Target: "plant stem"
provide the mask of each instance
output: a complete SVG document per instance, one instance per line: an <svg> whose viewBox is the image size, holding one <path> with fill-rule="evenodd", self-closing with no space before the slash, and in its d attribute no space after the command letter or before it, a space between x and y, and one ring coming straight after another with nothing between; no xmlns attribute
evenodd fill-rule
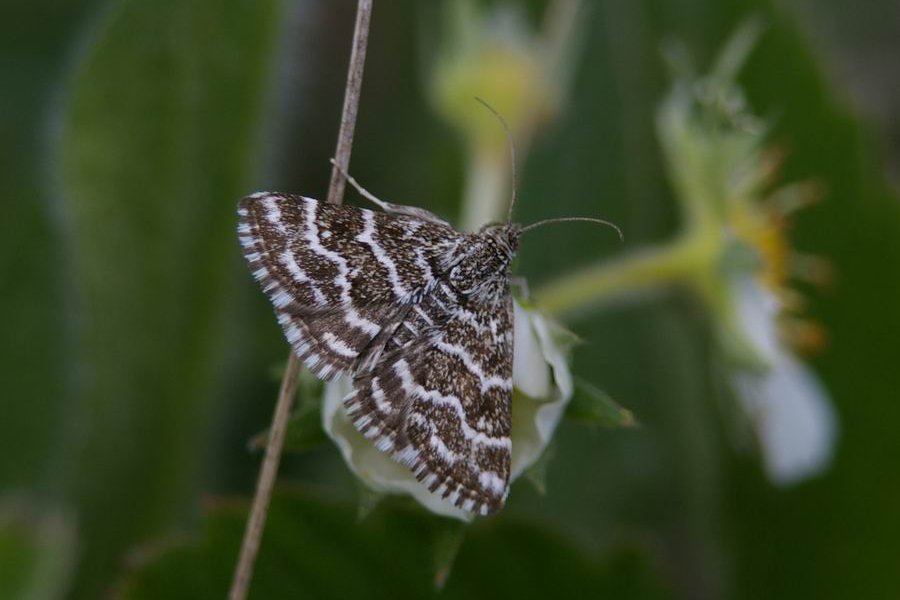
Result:
<svg viewBox="0 0 900 600"><path fill-rule="evenodd" d="M345 186L345 180L340 171L349 172L349 164L358 110L367 47L372 6L372 0L359 0L355 27L340 127L335 155L336 165L333 166L327 201L338 204L342 203Z"/></svg>
<svg viewBox="0 0 900 600"><path fill-rule="evenodd" d="M281 383L265 454L244 536L229 595L230 600L242 600L246 598L268 511L280 461L287 426L296 394L300 362L295 353L291 352L288 358L287 368ZM335 155L336 165L333 169L327 198L330 202L341 204L343 197L345 183L338 167L348 171L359 101L373 0L359 0L340 127Z"/></svg>
<svg viewBox="0 0 900 600"><path fill-rule="evenodd" d="M601 304L615 301L629 295L650 291L689 277L696 269L696 265L709 255L704 243L704 238L682 238L675 242L630 254L621 259L603 262L563 277L543 287L535 293L536 300L542 309L557 316L570 315Z"/></svg>
<svg viewBox="0 0 900 600"><path fill-rule="evenodd" d="M505 153L499 154L489 149L475 147L471 148L467 165L466 184L462 209L462 230L467 231L476 231L486 223L505 220L509 197L505 194L510 184L510 175L509 162Z"/></svg>
<svg viewBox="0 0 900 600"><path fill-rule="evenodd" d="M250 514L247 523L238 563L235 569L229 596L230 600L242 600L246 598L265 523L280 460L285 435L295 395L300 363L295 354L291 352L281 385L264 457Z"/></svg>

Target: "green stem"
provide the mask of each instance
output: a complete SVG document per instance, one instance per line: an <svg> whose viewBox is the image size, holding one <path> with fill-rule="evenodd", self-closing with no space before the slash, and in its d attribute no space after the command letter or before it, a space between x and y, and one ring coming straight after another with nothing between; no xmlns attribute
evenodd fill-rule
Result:
<svg viewBox="0 0 900 600"><path fill-rule="evenodd" d="M484 148L480 148L476 145L470 150L466 176L466 184L462 212L462 230L467 231L476 231L486 223L505 220L509 198L506 191L509 186L510 169L504 155Z"/></svg>
<svg viewBox="0 0 900 600"><path fill-rule="evenodd" d="M704 236L689 236L661 246L653 247L630 254L622 258L603 262L563 277L539 289L535 295L537 302L544 311L556 316L570 315L598 305L615 301L634 294L650 291L679 282L690 282L698 271L698 266L714 255L709 248L709 239Z"/></svg>

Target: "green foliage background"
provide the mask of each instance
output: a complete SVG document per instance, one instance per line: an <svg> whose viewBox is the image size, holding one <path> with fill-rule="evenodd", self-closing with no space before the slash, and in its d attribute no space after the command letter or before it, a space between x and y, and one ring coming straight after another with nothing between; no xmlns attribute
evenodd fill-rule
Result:
<svg viewBox="0 0 900 600"><path fill-rule="evenodd" d="M270 188L324 197L342 94L355 3L264 0L42 1L9 4L0 23L2 234L0 238L2 414L0 424L0 598L187 597L221 597L227 585L257 464L245 443L268 423L278 382L270 373L287 352L270 310L242 265L233 231L236 199L253 190ZM705 66L744 17L761 15L768 27L741 77L757 113L774 117L773 139L787 149L785 179L819 181L826 198L795 221L794 246L829 259L839 277L834 287L814 296L809 312L827 327L831 343L813 363L834 398L842 429L834 465L825 476L785 491L767 484L756 459L727 441L708 326L695 305L677 293L613 311L586 314L570 325L589 343L579 348L574 369L631 409L643 426L636 430L596 430L565 423L557 437L544 496L519 482L503 515L476 525L464 541L443 595L657 597L802 598L897 597L900 483L897 391L900 387L900 207L884 171L886 135L873 127L897 118L896 110L868 124L856 113L835 67L843 42L859 44L862 30L889 40L879 51L896 54L900 37L885 29L900 9L887 0L857 12L847 0L814 3L762 0L605 0L589 4L587 35L569 106L536 141L521 178L520 220L601 212L628 232L625 249L587 228L549 229L525 243L518 268L536 285L565 269L670 236L679 224L654 135L654 112L668 85L658 47L669 35L686 41L698 64ZM454 528L393 501L357 521L354 483L333 447L288 456L281 475L290 484L277 498L252 594L263 597L415 597L432 595L433 553ZM438 12L409 0L376 4L353 163L353 174L381 197L457 215L462 176L459 140L432 115L423 95L429 33L439 30ZM834 46L822 43L821 31L838 32ZM543 3L525 3L536 19Z"/></svg>

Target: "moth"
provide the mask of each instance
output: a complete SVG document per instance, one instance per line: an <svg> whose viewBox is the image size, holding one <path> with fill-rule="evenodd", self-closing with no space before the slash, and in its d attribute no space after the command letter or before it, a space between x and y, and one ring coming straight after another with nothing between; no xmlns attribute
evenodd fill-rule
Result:
<svg viewBox="0 0 900 600"><path fill-rule="evenodd" d="M425 209L382 202L341 171L349 183L382 211L328 203L289 194L259 192L239 202L239 241L252 273L270 299L290 346L310 371L322 380L345 374L352 376L353 390L342 403L354 426L379 449L410 469L429 490L466 511L485 515L501 509L508 494L510 473L513 342L513 311L509 271L524 232L547 223L568 220L604 221L583 217L546 220L524 227L510 221L485 226L475 233L459 232L446 221Z"/></svg>

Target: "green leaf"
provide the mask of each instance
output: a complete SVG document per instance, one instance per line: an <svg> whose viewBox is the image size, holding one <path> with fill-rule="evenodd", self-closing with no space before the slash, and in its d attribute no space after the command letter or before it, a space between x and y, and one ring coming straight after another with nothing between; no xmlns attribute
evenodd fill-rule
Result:
<svg viewBox="0 0 900 600"><path fill-rule="evenodd" d="M465 539L469 524L453 519L441 520L440 526L435 537L434 548L434 589L439 590L444 589L450 575L457 556Z"/></svg>
<svg viewBox="0 0 900 600"><path fill-rule="evenodd" d="M226 374L221 365L228 323L229 279L240 268L234 229L236 200L250 189L262 109L275 52L280 3L276 0L241 0L224 4L210 0L124 1L113 3L91 33L70 78L61 117L59 182L71 236L70 260L79 323L76 371L82 374L78 417L73 422L66 486L77 509L85 547L75 594L96 598L129 544L161 530L196 492L196 471L205 445L215 382Z"/></svg>
<svg viewBox="0 0 900 600"><path fill-rule="evenodd" d="M374 490L363 482L361 479L355 479L355 486L357 494L357 507L356 514L357 520L361 522L369 517L388 496L381 492Z"/></svg>
<svg viewBox="0 0 900 600"><path fill-rule="evenodd" d="M638 424L631 411L620 406L609 395L580 377L574 377L574 394L566 410L565 416L571 420L585 424L609 427L636 427Z"/></svg>
<svg viewBox="0 0 900 600"><path fill-rule="evenodd" d="M3 415L0 419L0 490L24 487L54 487L50 477L60 432L70 415L72 369L68 366L72 328L68 326L71 298L66 287L67 268L61 223L54 210L51 164L46 155L48 136L47 112L58 89L56 83L68 49L86 15L88 2L66 0L50 2L6 3L0 25L0 81L4 81L0 102L0 187L3 191L3 217L0 221L0 313L6 316L0 342L0 378L3 382Z"/></svg>
<svg viewBox="0 0 900 600"><path fill-rule="evenodd" d="M62 597L75 562L75 529L61 512L52 510L42 511L36 508L33 499L27 503L22 499L5 499L0 507L0 578L0 598L15 598L21 600L49 600Z"/></svg>
<svg viewBox="0 0 900 600"><path fill-rule="evenodd" d="M419 511L380 508L363 523L356 522L352 505L321 500L296 491L276 493L250 588L250 598L284 598L301 596L320 599L429 598L434 592L434 564L444 570L456 555L453 573L446 579L441 598L504 597L518 598L581 597L670 598L643 550L630 550L602 561L586 556L582 551L540 528L493 520L469 528L463 548L460 527ZM212 508L197 540L156 546L143 553L145 560L117 587L122 599L216 599L225 597L243 530L246 508L243 504L220 504ZM428 558L437 549L436 564Z"/></svg>

